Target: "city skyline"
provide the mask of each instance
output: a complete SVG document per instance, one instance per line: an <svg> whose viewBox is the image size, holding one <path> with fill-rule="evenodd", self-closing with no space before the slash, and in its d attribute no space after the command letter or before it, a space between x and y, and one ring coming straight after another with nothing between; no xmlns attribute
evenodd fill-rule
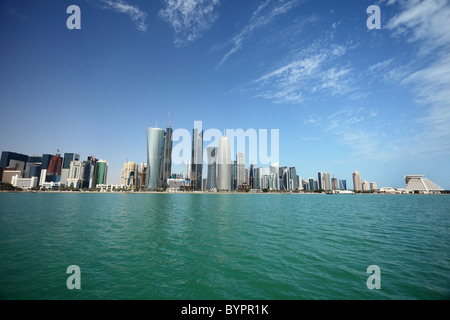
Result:
<svg viewBox="0 0 450 320"><path fill-rule="evenodd" d="M449 149L450 85L446 74L450 73L450 32L446 23L450 8L447 1L378 1L382 19L381 30L368 30L366 8L375 1L279 1L213 2L191 1L192 6L181 12L175 1L148 2L124 0L116 7L117 1L46 1L34 2L5 0L0 5L1 51L0 106L6 115L17 109L23 116L0 127L0 150L30 155L48 153L55 154L56 149L77 152L82 160L93 154L108 160L108 184L119 184L124 160L145 163L147 158L145 129L157 122L191 131L193 119L203 119L206 127L280 129L280 164L295 167L301 177L316 177L318 170L329 172L341 180L352 181L352 173L357 169L369 184L376 181L378 186L403 187L406 174L423 174L445 189L450 189ZM81 30L67 30L67 6L75 4L81 8ZM172 166L172 172L178 173L186 170L183 164ZM169 111L172 118L166 121Z"/></svg>

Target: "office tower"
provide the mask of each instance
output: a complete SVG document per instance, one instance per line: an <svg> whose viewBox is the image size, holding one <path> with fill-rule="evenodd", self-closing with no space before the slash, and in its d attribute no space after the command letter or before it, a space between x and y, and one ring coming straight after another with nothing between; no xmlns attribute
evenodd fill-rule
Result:
<svg viewBox="0 0 450 320"><path fill-rule="evenodd" d="M0 167L5 168L9 168L12 170L21 171L25 171L26 166L28 159L28 155L21 154L7 151L3 151L1 155L0 162Z"/></svg>
<svg viewBox="0 0 450 320"><path fill-rule="evenodd" d="M173 130L171 126L169 126L166 130L164 138L164 154L163 175L163 180L161 184L165 187L167 187L167 179L171 176L172 156L173 134Z"/></svg>
<svg viewBox="0 0 450 320"><path fill-rule="evenodd" d="M47 176L47 172L50 162L50 161L53 156L54 155L47 154L43 154L42 158L41 169L41 173L39 181L39 186L40 186L44 185L42 184L48 181L46 181Z"/></svg>
<svg viewBox="0 0 450 320"><path fill-rule="evenodd" d="M245 176L245 154L243 153L238 153L236 154L237 174L237 185L238 187L243 185L246 181Z"/></svg>
<svg viewBox="0 0 450 320"><path fill-rule="evenodd" d="M370 185L370 190L373 191L377 190L377 183L375 182L371 182Z"/></svg>
<svg viewBox="0 0 450 320"><path fill-rule="evenodd" d="M249 185L250 189L254 189L254 167L253 163L250 164L249 175Z"/></svg>
<svg viewBox="0 0 450 320"><path fill-rule="evenodd" d="M308 178L309 187L309 191L314 191L315 189L315 180L312 178Z"/></svg>
<svg viewBox="0 0 450 320"><path fill-rule="evenodd" d="M68 177L69 177L70 165L72 161L78 161L80 160L80 156L79 154L71 153L64 153L63 161L62 166L61 173L61 177L60 181L62 185L63 184L66 185Z"/></svg>
<svg viewBox="0 0 450 320"><path fill-rule="evenodd" d="M356 170L353 174L353 181L354 191L362 191L362 186L360 173L357 171Z"/></svg>
<svg viewBox="0 0 450 320"><path fill-rule="evenodd" d="M163 188L162 181L163 175L164 153L165 137L165 133L163 129L157 128L147 128L147 165L146 184L147 190L155 190Z"/></svg>
<svg viewBox="0 0 450 320"><path fill-rule="evenodd" d="M83 168L84 172L83 181L83 188L95 188L95 181L94 181L96 176L95 173L96 164L98 160L92 155L91 155L87 157L87 160L83 162Z"/></svg>
<svg viewBox="0 0 450 320"><path fill-rule="evenodd" d="M317 178L318 189L323 190L324 188L324 174L323 172L319 172L317 173L318 179Z"/></svg>
<svg viewBox="0 0 450 320"><path fill-rule="evenodd" d="M368 181L362 181L361 183L362 191L370 191L370 185Z"/></svg>
<svg viewBox="0 0 450 320"><path fill-rule="evenodd" d="M304 179L302 179L303 190L306 191L310 191L310 185L308 180Z"/></svg>
<svg viewBox="0 0 450 320"><path fill-rule="evenodd" d="M269 171L270 169L270 174L274 175L273 176L273 189L276 190L280 190L279 175L279 163L274 163L274 164L270 166Z"/></svg>
<svg viewBox="0 0 450 320"><path fill-rule="evenodd" d="M46 180L46 182L60 182L61 177L62 163L62 158L61 158L59 153L55 154L57 155L51 157L50 162L48 166Z"/></svg>
<svg viewBox="0 0 450 320"><path fill-rule="evenodd" d="M68 175L66 179L67 186L70 187L76 188L78 189L82 187L83 177L83 166L81 161L75 160L76 161L71 161L69 165L69 171Z"/></svg>
<svg viewBox="0 0 450 320"><path fill-rule="evenodd" d="M185 176L186 180L190 180L191 178L191 163L192 162L188 161L186 163L186 174Z"/></svg>
<svg viewBox="0 0 450 320"><path fill-rule="evenodd" d="M331 180L332 186L332 190L336 190L340 189L338 187L338 181L337 179L333 177Z"/></svg>
<svg viewBox="0 0 450 320"><path fill-rule="evenodd" d="M126 162L123 167L121 171L121 186L123 186L128 189L132 189L136 188L137 184L138 168L138 164L134 162Z"/></svg>
<svg viewBox="0 0 450 320"><path fill-rule="evenodd" d="M339 180L339 190L347 190L346 181L347 180Z"/></svg>
<svg viewBox="0 0 450 320"><path fill-rule="evenodd" d="M244 181L247 186L249 186L249 169L245 168L245 181Z"/></svg>
<svg viewBox="0 0 450 320"><path fill-rule="evenodd" d="M237 167L236 160L232 160L232 171L231 186L232 190L236 190L237 186Z"/></svg>
<svg viewBox="0 0 450 320"><path fill-rule="evenodd" d="M330 191L332 188L331 189L330 173L328 172L324 172L323 175L323 190L328 191Z"/></svg>
<svg viewBox="0 0 450 320"><path fill-rule="evenodd" d="M203 161L203 131L201 131L197 128L193 128L192 145L192 155L191 160L192 164L191 171L191 180L194 190L202 190L202 175L203 165L202 167Z"/></svg>
<svg viewBox="0 0 450 320"><path fill-rule="evenodd" d="M108 162L104 160L100 160L96 162L95 172L94 187L95 187L100 184L101 185L105 185L107 182L107 178Z"/></svg>
<svg viewBox="0 0 450 320"><path fill-rule="evenodd" d="M146 180L147 164L145 163L141 163L139 166L138 173L138 177L137 184L138 188L146 187L145 186Z"/></svg>
<svg viewBox="0 0 450 320"><path fill-rule="evenodd" d="M282 183L280 184L282 185L281 189L286 191L290 190L290 172L288 168L286 167L280 167L280 179Z"/></svg>
<svg viewBox="0 0 450 320"><path fill-rule="evenodd" d="M224 136L220 138L219 143L217 161L217 169L218 167L217 176L217 186L218 190L231 190L232 168L231 158L230 143L228 137Z"/></svg>
<svg viewBox="0 0 450 320"><path fill-rule="evenodd" d="M291 190L298 190L299 188L299 183L298 176L296 172L296 168L295 167L291 167L290 166L289 171L291 182Z"/></svg>
<svg viewBox="0 0 450 320"><path fill-rule="evenodd" d="M207 191L212 190L217 188L216 178L217 172L217 156L218 148L216 147L208 147L206 148L207 160L207 174L206 189Z"/></svg>

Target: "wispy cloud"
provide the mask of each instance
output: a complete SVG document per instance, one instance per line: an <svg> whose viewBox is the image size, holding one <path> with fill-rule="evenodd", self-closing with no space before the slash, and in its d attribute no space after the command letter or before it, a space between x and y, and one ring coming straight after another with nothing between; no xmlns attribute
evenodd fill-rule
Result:
<svg viewBox="0 0 450 320"><path fill-rule="evenodd" d="M146 22L147 14L136 6L129 4L122 0L100 0L102 9L106 9L111 10L115 12L122 13L128 15L135 24L138 30L142 32L146 32L148 27Z"/></svg>
<svg viewBox="0 0 450 320"><path fill-rule="evenodd" d="M164 0L165 6L159 13L162 18L171 25L174 30L175 34L174 42L176 46L183 46L200 38L205 30L209 29L218 16L217 9L220 4L219 0Z"/></svg>
<svg viewBox="0 0 450 320"><path fill-rule="evenodd" d="M347 64L341 65L337 63L338 59L347 53L348 47L334 44L327 44L322 41L317 41L307 48L298 53L287 63L275 70L264 75L247 85L249 91L253 91L255 97L264 98L270 100L275 103L294 103L299 104L304 103L307 98L316 94L332 96L341 95L353 92L352 67Z"/></svg>
<svg viewBox="0 0 450 320"><path fill-rule="evenodd" d="M450 4L447 0L405 1L398 1L398 3L402 11L388 22L387 28L393 32L393 36L401 35L406 36L409 42L418 46L419 51L413 62L406 66L397 66L390 70L391 75L397 74L396 79L400 84L410 88L416 96L416 100L424 106L422 115L416 122L420 132L414 137L416 146L413 150L425 154L450 153L450 124L450 76L450 29L447 24L450 19ZM398 77L398 69L402 71Z"/></svg>
<svg viewBox="0 0 450 320"><path fill-rule="evenodd" d="M231 47L218 64L216 68L220 68L229 58L242 48L246 39L257 30L262 28L289 11L301 3L301 0L265 0L259 5L253 13L249 22L239 33L232 38L231 42Z"/></svg>

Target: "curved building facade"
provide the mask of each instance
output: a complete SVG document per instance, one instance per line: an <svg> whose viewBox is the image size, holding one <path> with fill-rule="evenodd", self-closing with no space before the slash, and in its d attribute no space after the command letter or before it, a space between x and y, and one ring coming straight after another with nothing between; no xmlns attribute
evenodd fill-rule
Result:
<svg viewBox="0 0 450 320"><path fill-rule="evenodd" d="M222 190L231 190L232 172L231 154L230 147L230 142L228 137L220 137L217 158L217 189Z"/></svg>
<svg viewBox="0 0 450 320"><path fill-rule="evenodd" d="M147 190L156 190L163 187L161 182L163 178L164 151L165 141L165 133L163 129L155 128L147 128L147 167L146 182Z"/></svg>

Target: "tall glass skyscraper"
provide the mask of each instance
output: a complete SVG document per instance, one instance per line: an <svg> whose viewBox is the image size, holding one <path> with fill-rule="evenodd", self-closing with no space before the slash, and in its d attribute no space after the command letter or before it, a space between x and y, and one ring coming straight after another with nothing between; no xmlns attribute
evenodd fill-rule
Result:
<svg viewBox="0 0 450 320"><path fill-rule="evenodd" d="M319 172L317 173L318 177L317 181L318 187L319 190L323 190L324 188L323 182L324 180L324 176L323 172Z"/></svg>
<svg viewBox="0 0 450 320"><path fill-rule="evenodd" d="M246 179L245 178L245 154L243 153L237 153L236 156L236 164L237 166L236 170L237 178L236 176L237 183L237 187L242 186L244 183Z"/></svg>
<svg viewBox="0 0 450 320"><path fill-rule="evenodd" d="M254 189L254 167L253 163L250 164L249 175L249 185L250 189Z"/></svg>
<svg viewBox="0 0 450 320"><path fill-rule="evenodd" d="M327 191L332 190L331 186L330 173L328 172L324 172L323 175L323 189Z"/></svg>
<svg viewBox="0 0 450 320"><path fill-rule="evenodd" d="M163 187L162 183L163 177L164 152L165 140L165 133L163 129L155 128L147 128L147 165L146 184L147 190L156 190Z"/></svg>
<svg viewBox="0 0 450 320"><path fill-rule="evenodd" d="M203 161L203 131L201 131L197 128L193 128L192 145L192 154L191 161L192 165L191 172L191 183L195 190L202 190L202 175L203 165L202 167Z"/></svg>
<svg viewBox="0 0 450 320"><path fill-rule="evenodd" d="M220 138L219 143L217 164L218 162L217 186L218 190L231 190L232 168L231 158L230 143L229 138L225 136Z"/></svg>
<svg viewBox="0 0 450 320"><path fill-rule="evenodd" d="M218 188L217 187L216 178L217 172L216 167L217 169L217 154L218 148L216 147L208 147L206 148L207 158L207 175L206 190L210 190Z"/></svg>
<svg viewBox="0 0 450 320"><path fill-rule="evenodd" d="M106 184L107 178L108 162L104 160L99 160L98 162L97 160L95 171L95 180L94 187L98 184Z"/></svg>
<svg viewBox="0 0 450 320"><path fill-rule="evenodd" d="M163 171L162 180L161 184L166 188L168 186L167 183L167 179L169 179L171 175L172 156L173 134L173 130L171 126L169 126L166 130L164 138L164 156Z"/></svg>

